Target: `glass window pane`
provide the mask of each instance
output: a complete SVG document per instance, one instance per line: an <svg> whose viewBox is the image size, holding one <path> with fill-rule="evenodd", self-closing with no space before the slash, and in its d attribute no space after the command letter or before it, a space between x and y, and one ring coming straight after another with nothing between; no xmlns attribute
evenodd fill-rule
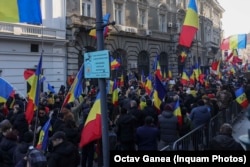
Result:
<svg viewBox="0 0 250 167"><path fill-rule="evenodd" d="M85 9L85 3L82 3L82 14L84 17Z"/></svg>
<svg viewBox="0 0 250 167"><path fill-rule="evenodd" d="M115 3L115 20L117 24L122 24L122 4Z"/></svg>
<svg viewBox="0 0 250 167"><path fill-rule="evenodd" d="M91 15L91 5L89 3L87 6L87 16L90 17Z"/></svg>

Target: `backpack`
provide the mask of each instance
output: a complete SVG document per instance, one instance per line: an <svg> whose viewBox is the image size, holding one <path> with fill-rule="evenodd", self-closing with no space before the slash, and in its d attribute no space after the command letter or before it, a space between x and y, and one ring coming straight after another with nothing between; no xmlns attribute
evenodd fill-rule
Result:
<svg viewBox="0 0 250 167"><path fill-rule="evenodd" d="M30 167L47 167L47 159L43 152L33 147L32 147L28 149L30 150L29 151L27 157L27 161L30 165Z"/></svg>

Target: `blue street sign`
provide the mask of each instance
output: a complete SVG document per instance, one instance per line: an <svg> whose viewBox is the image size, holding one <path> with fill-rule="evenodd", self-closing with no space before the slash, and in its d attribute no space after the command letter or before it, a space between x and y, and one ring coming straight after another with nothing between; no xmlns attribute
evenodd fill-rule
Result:
<svg viewBox="0 0 250 167"><path fill-rule="evenodd" d="M109 50L103 50L101 51L89 52L84 54L84 74L85 78L110 78L110 63L109 54Z"/></svg>

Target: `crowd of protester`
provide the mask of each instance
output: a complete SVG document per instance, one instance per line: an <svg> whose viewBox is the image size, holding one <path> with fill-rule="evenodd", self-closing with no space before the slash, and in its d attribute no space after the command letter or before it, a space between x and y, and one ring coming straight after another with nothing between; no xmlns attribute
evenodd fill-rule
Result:
<svg viewBox="0 0 250 167"><path fill-rule="evenodd" d="M27 102L17 94L6 102L0 104L0 167L19 167L26 166L29 162L31 166L35 166L62 167L60 166L75 167L78 165L92 167L94 162L102 167L102 140L100 139L94 141L81 148L78 147L80 142L81 132L90 110L95 100L98 89L97 85L89 85L88 90L72 103L62 106L67 91L63 85L58 93L44 92L40 94L40 98L39 106L30 125L25 118L25 110ZM107 100L109 123L110 150L130 151L155 150L159 150L167 145L170 145L179 138L189 132L194 128L209 122L212 117L216 115L219 111L226 110L235 98L234 92L237 87L230 81L217 80L210 76L210 86L205 88L205 86L200 84L183 86L178 78L175 80L174 84L166 84L165 87L167 93L160 106L160 113L154 106L154 100L146 92L136 79L119 89L119 105L115 107L112 103L111 95L107 96ZM226 124L221 129L221 135L213 140L208 149L242 149L239 145L230 147L224 147L223 144L213 144L215 143L224 142L226 137L229 142L235 142L231 136L230 125ZM41 130L49 119L51 119L51 128L49 132L49 143L46 151L40 154L39 150L35 149L38 143ZM173 114L175 102L179 100L183 124L179 124L177 116ZM245 84L246 93L248 96L248 89ZM241 86L244 82L236 82ZM235 80L240 81L240 78L232 78Z"/></svg>

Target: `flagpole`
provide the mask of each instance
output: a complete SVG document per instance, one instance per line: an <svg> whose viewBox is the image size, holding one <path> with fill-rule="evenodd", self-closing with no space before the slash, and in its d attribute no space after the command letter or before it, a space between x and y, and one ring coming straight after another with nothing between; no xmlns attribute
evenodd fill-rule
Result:
<svg viewBox="0 0 250 167"><path fill-rule="evenodd" d="M197 34L198 30L196 33L197 48L197 57L196 62L198 65L198 57L199 53L198 40L198 32Z"/></svg>
<svg viewBox="0 0 250 167"><path fill-rule="evenodd" d="M106 86L106 82L105 78L99 78L98 81L98 83L100 91L101 112L102 128L102 146L103 166L105 167L109 167L109 155L110 157L109 148L109 144L108 127L107 100ZM103 50L104 48L104 42L103 31L103 27L108 25L103 25L103 22L102 17L103 19L102 12L102 0L96 0L96 24L97 44L97 50Z"/></svg>
<svg viewBox="0 0 250 167"><path fill-rule="evenodd" d="M37 91L38 89L36 96L38 96L38 103L34 105L37 105L37 109L35 111L35 124L33 136L33 145L35 148L36 140L36 132L38 121L39 103L40 105L39 101L40 93L41 93L40 88L41 87L40 83L41 85L40 80L40 74L36 77L38 77L37 82ZM44 50L44 36L43 31L44 33L44 27L42 22L41 27L42 25L41 32L41 49L42 47L41 53L41 57L43 56ZM40 68L38 65L37 68Z"/></svg>
<svg viewBox="0 0 250 167"><path fill-rule="evenodd" d="M36 90L37 88L36 92L36 96L39 96L37 97L39 98L35 97L34 102L35 106L37 106L37 109L34 111L36 115L35 116L35 124L33 136L33 145L35 148L36 140L36 132L38 121L39 103L40 105L39 101L40 93L40 83L41 85L40 80L40 73L37 77ZM41 56L41 60L43 55L43 51L42 49ZM37 72L38 68L42 68L38 66L40 65L38 65L36 70ZM36 103L36 99L38 99L37 105ZM42 69L38 69L40 70ZM40 63L40 60L39 61Z"/></svg>

